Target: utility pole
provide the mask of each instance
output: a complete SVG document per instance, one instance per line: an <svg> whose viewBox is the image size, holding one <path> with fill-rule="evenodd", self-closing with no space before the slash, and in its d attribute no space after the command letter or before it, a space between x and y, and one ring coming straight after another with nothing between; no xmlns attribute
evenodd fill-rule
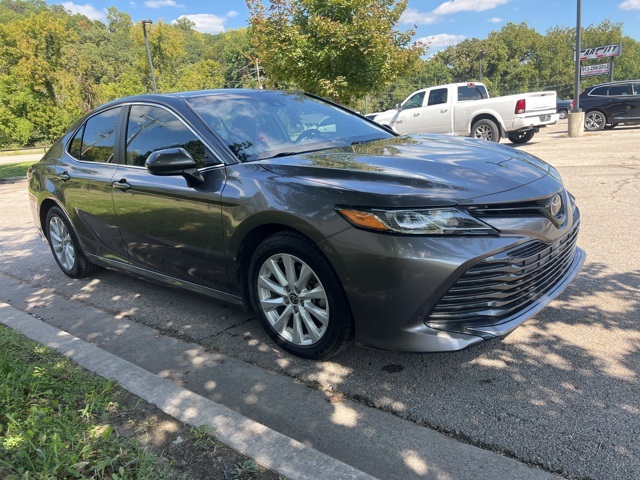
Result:
<svg viewBox="0 0 640 480"><path fill-rule="evenodd" d="M257 58L256 57L255 62L257 78L257 83L258 89L262 89L260 74L260 72L259 59Z"/></svg>
<svg viewBox="0 0 640 480"><path fill-rule="evenodd" d="M154 23L150 20L142 20L142 26L145 43L147 52L150 69L152 80L154 91L157 95L158 92L153 65L147 35L146 28L146 24L150 24Z"/></svg>
<svg viewBox="0 0 640 480"><path fill-rule="evenodd" d="M581 51L581 0L577 0L577 12L576 35L576 49L575 68L574 97L575 101L574 106L574 111L576 112L580 111L579 100L580 89L581 67L580 53Z"/></svg>
<svg viewBox="0 0 640 480"><path fill-rule="evenodd" d="M584 131L584 113L580 108L579 101L580 89L581 67L580 55L581 49L581 0L577 0L576 42L575 59L575 71L574 106L568 116L568 133L570 137L578 137L583 135Z"/></svg>

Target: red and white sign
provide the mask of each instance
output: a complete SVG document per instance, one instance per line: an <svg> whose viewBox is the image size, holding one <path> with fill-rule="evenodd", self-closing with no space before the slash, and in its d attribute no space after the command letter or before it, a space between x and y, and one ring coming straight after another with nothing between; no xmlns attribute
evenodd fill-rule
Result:
<svg viewBox="0 0 640 480"><path fill-rule="evenodd" d="M580 52L580 61L603 58L610 57L615 57L620 55L622 46L619 42L618 44L582 49Z"/></svg>

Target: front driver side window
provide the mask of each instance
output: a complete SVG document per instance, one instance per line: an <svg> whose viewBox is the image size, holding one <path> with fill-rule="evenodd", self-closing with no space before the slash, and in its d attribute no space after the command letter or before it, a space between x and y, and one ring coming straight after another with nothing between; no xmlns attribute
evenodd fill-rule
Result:
<svg viewBox="0 0 640 480"><path fill-rule="evenodd" d="M403 106L403 109L409 109L421 107L423 104L425 93L426 92L419 92L408 99Z"/></svg>
<svg viewBox="0 0 640 480"><path fill-rule="evenodd" d="M127 130L126 165L145 167L147 157L156 150L179 147L183 148L189 152L196 162L198 168L218 163L206 147L188 127L172 113L160 107L145 105L133 105L130 111Z"/></svg>

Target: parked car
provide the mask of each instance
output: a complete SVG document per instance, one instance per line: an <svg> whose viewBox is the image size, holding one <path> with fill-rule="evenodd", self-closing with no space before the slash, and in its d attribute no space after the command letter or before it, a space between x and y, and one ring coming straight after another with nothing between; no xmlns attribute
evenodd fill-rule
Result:
<svg viewBox="0 0 640 480"><path fill-rule="evenodd" d="M35 225L48 242L59 269L72 278L84 277L103 267L200 293L228 303L252 307L269 335L284 349L298 356L316 359L329 356L351 341L383 349L424 352L460 350L509 333L561 293L583 264L584 252L576 246L580 220L579 211L555 169L538 158L505 146L463 138L437 135L399 136L342 107L304 93L256 90L219 90L129 97L107 104L84 117L60 139L28 173L28 189ZM184 316L190 312L185 298Z"/></svg>
<svg viewBox="0 0 640 480"><path fill-rule="evenodd" d="M584 129L588 131L595 131L613 128L619 124L635 125L640 123L640 80L628 80L603 83L585 89L579 96L579 106L585 113Z"/></svg>
<svg viewBox="0 0 640 480"><path fill-rule="evenodd" d="M572 108L573 101L571 100L562 100L558 99L556 103L556 110L559 115L560 120L561 119L566 119L568 115L569 112Z"/></svg>
<svg viewBox="0 0 640 480"><path fill-rule="evenodd" d="M490 98L485 85L478 82L466 82L436 86L419 90L413 93L394 109L382 113L373 119L378 123L389 126L399 133L443 133L467 136L498 142L505 136L513 143L520 144L528 142L541 127L557 123L559 116L556 112L556 91L536 92Z"/></svg>

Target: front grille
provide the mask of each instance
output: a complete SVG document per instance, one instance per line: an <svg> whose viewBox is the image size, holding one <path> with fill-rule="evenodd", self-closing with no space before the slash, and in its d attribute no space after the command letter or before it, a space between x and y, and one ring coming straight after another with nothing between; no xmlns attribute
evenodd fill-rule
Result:
<svg viewBox="0 0 640 480"><path fill-rule="evenodd" d="M564 277L573 260L579 228L579 213L575 208L573 227L562 237L550 244L537 241L532 241L480 261L463 274L442 299L427 318L426 323L431 326L445 326L452 327L456 324L467 326L480 326L495 325L517 314L533 304Z"/></svg>

